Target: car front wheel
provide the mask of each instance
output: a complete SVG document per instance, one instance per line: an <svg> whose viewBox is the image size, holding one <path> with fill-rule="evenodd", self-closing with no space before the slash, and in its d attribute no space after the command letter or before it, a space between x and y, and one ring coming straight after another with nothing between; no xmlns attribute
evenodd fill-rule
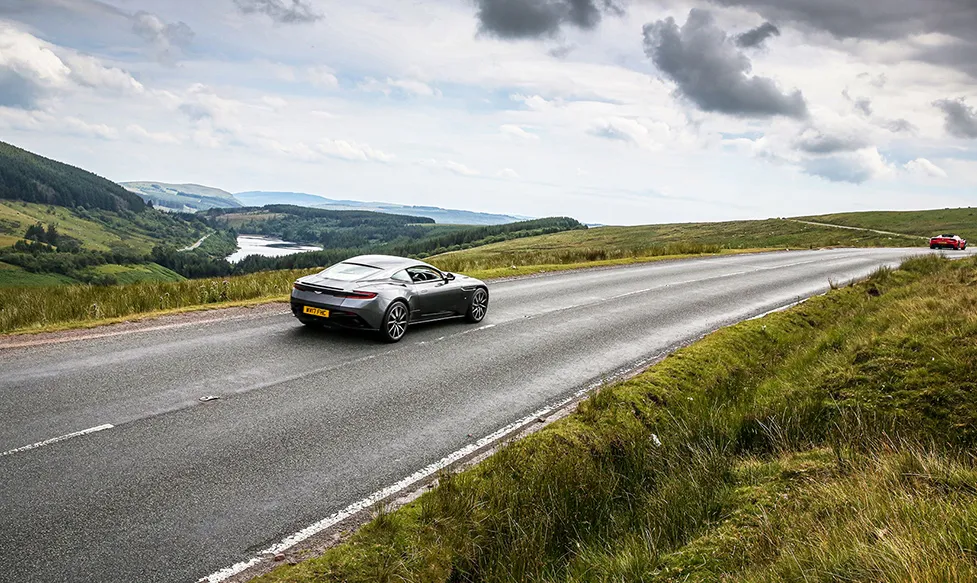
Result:
<svg viewBox="0 0 977 583"><path fill-rule="evenodd" d="M469 307L466 316L466 320L472 323L477 323L482 321L487 313L488 303L488 294L486 290L482 288L478 288L474 292L471 298Z"/></svg>
<svg viewBox="0 0 977 583"><path fill-rule="evenodd" d="M380 335L383 340L390 343L395 343L402 339L406 332L409 321L409 311L407 305L403 302L396 300L388 309L384 317L380 331Z"/></svg>

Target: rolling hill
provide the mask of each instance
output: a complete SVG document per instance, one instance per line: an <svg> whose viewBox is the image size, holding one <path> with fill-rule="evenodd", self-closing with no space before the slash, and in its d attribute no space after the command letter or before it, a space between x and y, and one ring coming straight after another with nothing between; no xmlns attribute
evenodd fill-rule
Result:
<svg viewBox="0 0 977 583"><path fill-rule="evenodd" d="M335 210L348 210L371 211L390 214L408 215L431 218L440 224L479 225L495 225L523 221L532 217L488 213L428 206L418 206L379 202L368 202L332 199L304 193L252 191L234 194L235 198L250 206L262 206L270 204L288 204Z"/></svg>
<svg viewBox="0 0 977 583"><path fill-rule="evenodd" d="M150 280L172 281L181 279L180 275L151 261L149 255L158 246L185 247L214 231L203 217L155 210L139 196L117 184L85 170L42 157L22 149L0 142L0 286L45 285L82 282L101 283L120 283ZM224 237L209 237L217 243Z"/></svg>
<svg viewBox="0 0 977 583"><path fill-rule="evenodd" d="M216 188L193 184L173 184L157 182L124 182L120 184L128 190L138 195L144 200L163 210L186 212L192 212L214 208L232 208L245 206L230 193Z"/></svg>

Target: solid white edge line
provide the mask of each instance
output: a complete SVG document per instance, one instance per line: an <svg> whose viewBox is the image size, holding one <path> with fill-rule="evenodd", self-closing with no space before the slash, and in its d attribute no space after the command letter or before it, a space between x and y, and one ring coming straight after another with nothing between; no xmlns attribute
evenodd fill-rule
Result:
<svg viewBox="0 0 977 583"><path fill-rule="evenodd" d="M31 450L73 438L90 434L113 428L113 424L104 424L99 426L90 428L49 439L39 442L0 453L0 457L6 456Z"/></svg>
<svg viewBox="0 0 977 583"><path fill-rule="evenodd" d="M400 491L434 474L448 466L485 447L539 418L559 409L578 398L600 386L604 381L592 385L578 391L558 402L544 407L460 449L414 473L394 484L378 491L363 499L283 539L278 543L260 552L254 557L218 571L208 576L198 579L198 583L219 583L259 563L262 556L272 556L281 553L332 526Z"/></svg>

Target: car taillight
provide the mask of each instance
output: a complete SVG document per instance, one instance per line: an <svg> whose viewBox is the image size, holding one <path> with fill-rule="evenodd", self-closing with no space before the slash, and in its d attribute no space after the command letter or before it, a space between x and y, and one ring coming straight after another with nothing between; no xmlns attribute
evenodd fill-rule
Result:
<svg viewBox="0 0 977 583"><path fill-rule="evenodd" d="M355 291L346 295L347 298L352 299L366 300L375 298L379 294L372 292L359 291Z"/></svg>

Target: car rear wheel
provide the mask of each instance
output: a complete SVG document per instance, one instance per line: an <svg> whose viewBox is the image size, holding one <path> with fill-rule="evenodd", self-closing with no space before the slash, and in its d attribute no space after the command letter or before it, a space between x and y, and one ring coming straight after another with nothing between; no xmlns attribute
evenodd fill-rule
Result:
<svg viewBox="0 0 977 583"><path fill-rule="evenodd" d="M469 307L466 316L466 320L472 323L477 323L482 321L487 313L488 303L488 294L486 290L482 288L476 289L471 298Z"/></svg>
<svg viewBox="0 0 977 583"><path fill-rule="evenodd" d="M406 304L401 301L395 301L388 309L384 317L381 328L379 332L382 339L387 342L394 343L402 339L406 332L409 321L409 310Z"/></svg>

